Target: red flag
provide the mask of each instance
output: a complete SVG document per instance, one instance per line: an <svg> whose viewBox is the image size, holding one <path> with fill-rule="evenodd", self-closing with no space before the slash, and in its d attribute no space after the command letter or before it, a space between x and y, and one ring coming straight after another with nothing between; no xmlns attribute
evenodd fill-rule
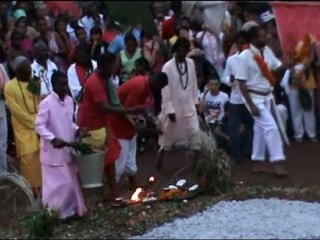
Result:
<svg viewBox="0 0 320 240"><path fill-rule="evenodd" d="M79 6L73 1L46 1L46 3L48 7L53 13L56 17L59 13L66 11L72 13L77 19L81 17L81 12Z"/></svg>
<svg viewBox="0 0 320 240"><path fill-rule="evenodd" d="M308 33L314 36L316 40L320 40L320 3L316 2L272 2L271 5L276 19L278 32L281 45L283 52L286 54L290 53L297 42L302 39L304 35Z"/></svg>

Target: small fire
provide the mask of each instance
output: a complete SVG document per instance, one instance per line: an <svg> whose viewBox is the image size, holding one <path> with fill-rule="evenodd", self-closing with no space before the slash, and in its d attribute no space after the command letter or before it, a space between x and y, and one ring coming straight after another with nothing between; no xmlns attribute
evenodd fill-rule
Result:
<svg viewBox="0 0 320 240"><path fill-rule="evenodd" d="M139 202L140 200L139 195L142 191L142 188L137 188L133 194L132 193L131 200L133 202Z"/></svg>
<svg viewBox="0 0 320 240"><path fill-rule="evenodd" d="M149 183L153 183L155 180L155 179L152 175L149 179Z"/></svg>

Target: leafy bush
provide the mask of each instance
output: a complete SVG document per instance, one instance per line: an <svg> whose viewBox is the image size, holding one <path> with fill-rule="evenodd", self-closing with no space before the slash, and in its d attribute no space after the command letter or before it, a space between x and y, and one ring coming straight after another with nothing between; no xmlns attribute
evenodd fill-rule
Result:
<svg viewBox="0 0 320 240"><path fill-rule="evenodd" d="M44 239L52 237L54 232L55 227L60 224L60 220L58 211L50 210L47 208L42 208L42 209L35 211L32 212L28 214L19 220L20 224L29 230L29 239Z"/></svg>

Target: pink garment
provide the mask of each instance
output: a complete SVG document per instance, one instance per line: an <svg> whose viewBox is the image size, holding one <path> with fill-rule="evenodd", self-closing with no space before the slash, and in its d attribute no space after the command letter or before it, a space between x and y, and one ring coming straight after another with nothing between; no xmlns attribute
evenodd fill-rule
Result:
<svg viewBox="0 0 320 240"><path fill-rule="evenodd" d="M154 101L152 95L150 94L147 99L145 103L145 107L149 110L151 111L153 108L153 103Z"/></svg>
<svg viewBox="0 0 320 240"><path fill-rule="evenodd" d="M77 176L77 170L72 161L69 148L55 149L50 142L55 138L59 138L69 142L75 141L75 134L78 127L73 121L73 112L74 108L72 99L70 96L66 96L63 102L61 101L56 93L52 92L40 103L38 116L36 121L35 128L41 139L41 144L40 159L42 166L42 186L43 204L51 208L59 210L61 218L65 218L73 215L76 213L81 216L87 211Z"/></svg>
<svg viewBox="0 0 320 240"><path fill-rule="evenodd" d="M284 54L290 53L296 43L307 33L313 35L316 39L320 40L320 18L315 16L320 16L320 5L318 1L311 2L311 1L307 3L302 1L297 2L293 1L292 2L278 1L271 1L272 11L275 16L276 20L278 33L282 49Z"/></svg>
<svg viewBox="0 0 320 240"><path fill-rule="evenodd" d="M49 47L50 51L54 53L58 53L59 51L59 46L58 46L56 38L54 32L52 32L49 40Z"/></svg>
<svg viewBox="0 0 320 240"><path fill-rule="evenodd" d="M26 50L27 51L29 55L33 56L34 51L33 47L33 43L32 39L28 36L25 36L22 42L22 49Z"/></svg>
<svg viewBox="0 0 320 240"><path fill-rule="evenodd" d="M198 104L198 93L197 80L194 63L192 59L187 58L188 72L189 80L186 89L184 90L180 81L175 61L175 57L164 64L162 71L166 73L168 77L168 85L162 91L162 109L159 118L162 128L163 133L159 139L159 145L163 147L165 150L169 150L174 145L181 145L198 149L200 148L200 138L198 137L199 129L199 124L195 105ZM174 123L170 121L167 115L175 112L176 118L176 122ZM181 78L184 84L186 81L186 74Z"/></svg>
<svg viewBox="0 0 320 240"><path fill-rule="evenodd" d="M60 218L63 219L76 215L83 216L87 211L84 201L80 186L78 180L77 169L73 162L71 162L67 165L59 166L50 166L42 165L42 193L43 197L42 201L43 205L47 206L53 209L58 209L60 212Z"/></svg>

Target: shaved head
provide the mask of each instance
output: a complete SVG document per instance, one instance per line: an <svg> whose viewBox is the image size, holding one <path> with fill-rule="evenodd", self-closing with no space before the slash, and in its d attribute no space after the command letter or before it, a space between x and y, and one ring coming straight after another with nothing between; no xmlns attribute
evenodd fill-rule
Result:
<svg viewBox="0 0 320 240"><path fill-rule="evenodd" d="M48 48L47 44L43 41L39 40L41 41L37 41L34 45L34 51L36 52L40 52L44 50L47 50Z"/></svg>
<svg viewBox="0 0 320 240"><path fill-rule="evenodd" d="M29 61L27 57L23 56L19 56L15 58L13 63L14 67L13 65L15 71L18 72L26 65L24 64L29 64Z"/></svg>

